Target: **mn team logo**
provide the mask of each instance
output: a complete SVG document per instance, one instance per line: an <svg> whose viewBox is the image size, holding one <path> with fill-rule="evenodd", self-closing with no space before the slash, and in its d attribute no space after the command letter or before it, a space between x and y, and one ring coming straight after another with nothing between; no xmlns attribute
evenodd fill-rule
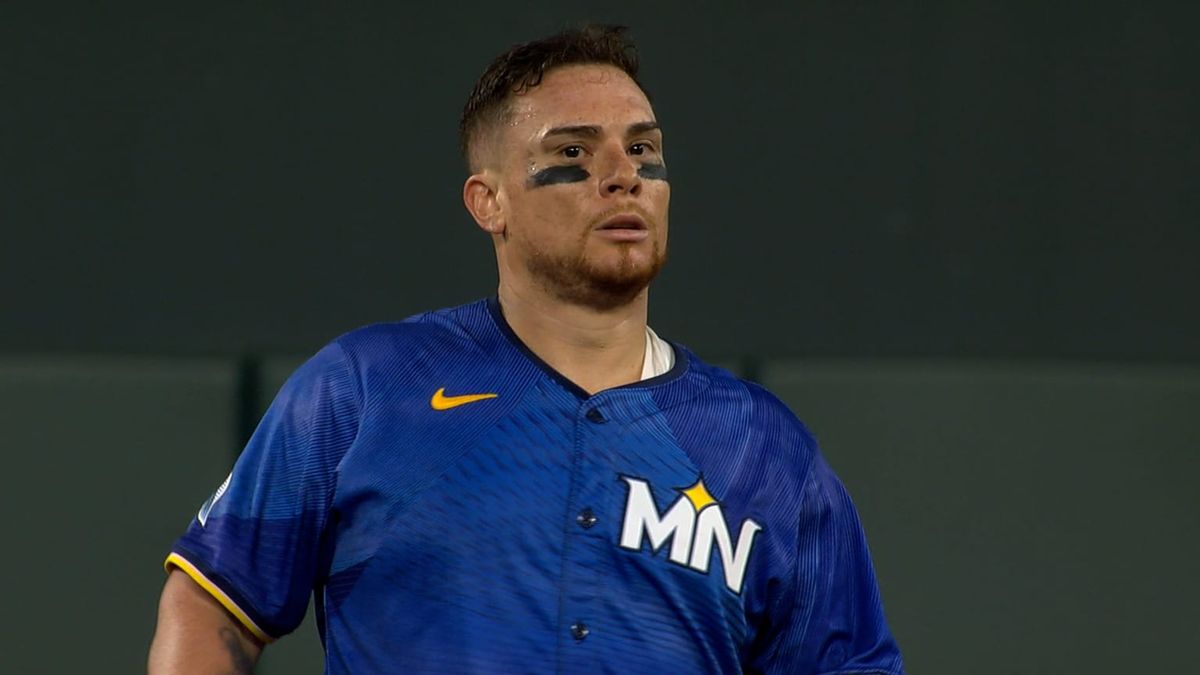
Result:
<svg viewBox="0 0 1200 675"><path fill-rule="evenodd" d="M720 554L727 588L739 595L755 536L763 527L749 518L742 523L735 547L719 503L710 495L700 479L691 487L679 490L682 494L665 512L660 513L654 501L649 483L643 480L626 476L619 476L629 487L620 541L621 548L637 551L642 549L643 537L648 537L652 551L656 553L671 539L668 559L702 573L708 573L714 545Z"/></svg>

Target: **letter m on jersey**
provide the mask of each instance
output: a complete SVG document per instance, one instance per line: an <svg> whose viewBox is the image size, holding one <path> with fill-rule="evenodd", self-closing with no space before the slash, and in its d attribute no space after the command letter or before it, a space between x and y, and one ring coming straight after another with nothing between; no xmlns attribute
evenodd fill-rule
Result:
<svg viewBox="0 0 1200 675"><path fill-rule="evenodd" d="M671 540L668 557L671 561L702 573L709 572L714 544L720 554L726 585L733 593L740 593L755 536L763 527L749 518L743 521L735 546L719 503L708 493L701 478L690 488L680 489L681 495L665 512L658 511L649 482L626 476L619 476L629 487L620 540L621 548L636 551L642 550L643 541L648 538L652 552L657 553Z"/></svg>

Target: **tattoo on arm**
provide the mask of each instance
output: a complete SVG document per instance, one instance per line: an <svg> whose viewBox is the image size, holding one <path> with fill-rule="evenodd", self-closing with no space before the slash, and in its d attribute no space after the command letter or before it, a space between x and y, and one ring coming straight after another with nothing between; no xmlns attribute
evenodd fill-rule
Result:
<svg viewBox="0 0 1200 675"><path fill-rule="evenodd" d="M218 633L231 658L233 669L229 672L233 675L245 675L253 673L254 663L250 655L246 653L239 636L235 630L228 627L221 627Z"/></svg>

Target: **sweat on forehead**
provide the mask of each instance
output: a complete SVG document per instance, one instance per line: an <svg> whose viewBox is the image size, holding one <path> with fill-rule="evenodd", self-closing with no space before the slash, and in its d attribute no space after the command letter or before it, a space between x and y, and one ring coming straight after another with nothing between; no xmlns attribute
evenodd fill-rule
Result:
<svg viewBox="0 0 1200 675"><path fill-rule="evenodd" d="M511 122L511 106L515 97L540 85L547 76L562 68L578 65L604 65L622 73L636 83L639 63L636 49L624 26L589 24L526 43L515 45L495 58L478 80L464 108L459 125L460 147L471 171L475 172L481 164L494 156L495 148L484 147L492 144L497 131Z"/></svg>
<svg viewBox="0 0 1200 675"><path fill-rule="evenodd" d="M478 133L472 147L473 153L471 159L474 166L505 164L527 155L548 137L562 134L563 130L574 129L581 136L589 135L624 134L638 123L654 122L654 113L646 96L637 83L620 71L601 63L563 67L548 73L538 85L513 94Z"/></svg>
<svg viewBox="0 0 1200 675"><path fill-rule="evenodd" d="M647 96L633 79L613 67L603 64L582 64L563 67L547 73L539 85L514 94L506 100L506 114L510 123L516 123L532 115L542 115L545 121L554 125L582 122L584 120L567 118L551 119L545 118L545 114L572 115L585 115L600 102L610 105L617 104L624 109L651 110Z"/></svg>

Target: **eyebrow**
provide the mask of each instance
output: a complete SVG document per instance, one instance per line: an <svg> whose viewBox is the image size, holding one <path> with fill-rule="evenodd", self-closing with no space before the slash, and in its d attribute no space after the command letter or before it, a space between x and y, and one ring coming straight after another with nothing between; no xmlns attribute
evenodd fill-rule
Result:
<svg viewBox="0 0 1200 675"><path fill-rule="evenodd" d="M626 134L627 136L631 136L643 134L647 132L660 129L660 125L654 121L646 121L633 124L628 127Z"/></svg>
<svg viewBox="0 0 1200 675"><path fill-rule="evenodd" d="M556 136L579 136L592 138L599 137L602 132L600 127L595 125L568 125L549 129L542 136L543 140ZM626 136L633 136L660 129L660 125L654 121L645 121L632 124L626 129Z"/></svg>
<svg viewBox="0 0 1200 675"><path fill-rule="evenodd" d="M575 136L598 137L601 133L599 126L589 125L572 125L551 128L543 135L543 139L561 135Z"/></svg>

